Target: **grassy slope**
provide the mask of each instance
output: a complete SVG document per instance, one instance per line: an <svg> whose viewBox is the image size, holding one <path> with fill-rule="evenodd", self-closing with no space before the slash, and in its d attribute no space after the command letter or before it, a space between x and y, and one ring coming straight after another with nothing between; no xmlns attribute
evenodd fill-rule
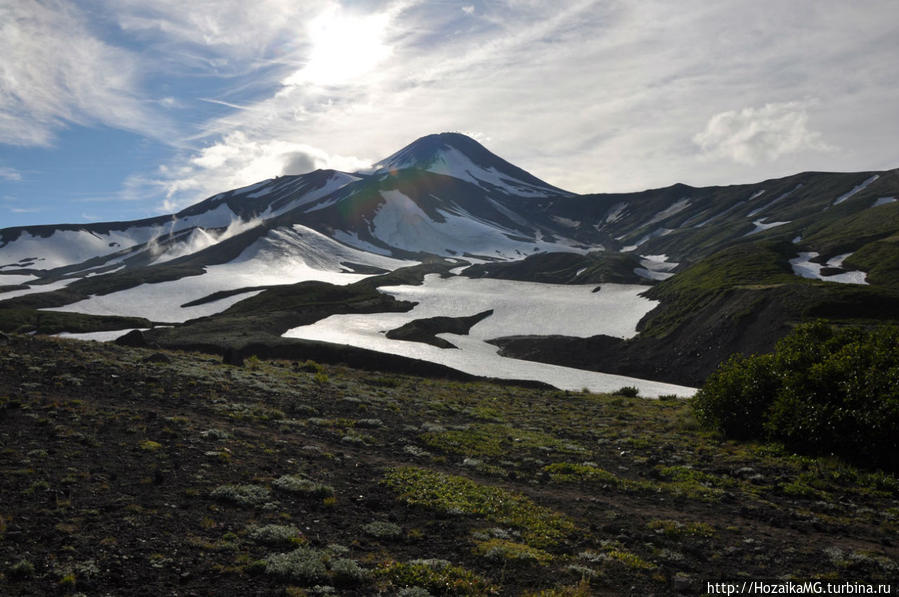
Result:
<svg viewBox="0 0 899 597"><path fill-rule="evenodd" d="M244 369L224 366L209 357L15 336L0 341L0 594L37 594L80 591L90 594L242 594L298 594L314 585L337 585L341 595L395 594L403 585L426 585L433 594L524 594L530 590L580 586L578 594L700 594L707 580L740 577L883 581L897 578L899 483L894 477L862 472L833 460L796 458L773 446L727 442L697 430L685 404L370 373L345 368L252 361Z"/></svg>

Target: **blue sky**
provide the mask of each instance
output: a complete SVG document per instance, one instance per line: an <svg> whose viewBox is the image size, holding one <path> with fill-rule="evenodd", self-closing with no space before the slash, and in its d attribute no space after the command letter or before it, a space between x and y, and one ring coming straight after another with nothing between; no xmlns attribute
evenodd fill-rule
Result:
<svg viewBox="0 0 899 597"><path fill-rule="evenodd" d="M177 210L213 194L273 176L327 167L353 171L387 156L418 137L432 132L459 131L472 135L496 153L553 184L577 192L631 191L683 182L698 185L752 182L806 170L862 171L899 167L899 79L894 71L899 50L899 3L892 1L776 0L493 1L207 0L0 0L0 226L133 219Z"/></svg>

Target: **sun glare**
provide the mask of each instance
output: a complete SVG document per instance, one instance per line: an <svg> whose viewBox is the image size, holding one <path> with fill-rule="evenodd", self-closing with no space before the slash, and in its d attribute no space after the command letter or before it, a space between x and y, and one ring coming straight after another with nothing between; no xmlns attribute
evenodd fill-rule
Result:
<svg viewBox="0 0 899 597"><path fill-rule="evenodd" d="M311 84L325 86L331 86L349 84L372 69L380 62L390 55L391 49L384 39L390 16L386 13L361 16L348 14L338 6L332 6L312 21L307 28L311 45L306 65L285 80L284 85Z"/></svg>

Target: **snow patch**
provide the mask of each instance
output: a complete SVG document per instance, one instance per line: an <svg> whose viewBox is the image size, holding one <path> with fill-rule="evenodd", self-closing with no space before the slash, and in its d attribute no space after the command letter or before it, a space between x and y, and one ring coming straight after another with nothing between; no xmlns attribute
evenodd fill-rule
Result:
<svg viewBox="0 0 899 597"><path fill-rule="evenodd" d="M349 284L370 276L365 274L345 273L344 261L374 266L389 270L416 263L366 253L339 243L309 228L296 225L291 228L276 229L248 246L234 261L221 265L207 266L204 274L161 283L145 284L129 289L101 296L95 296L54 310L100 315L122 315L141 316L156 322L180 322L221 312L235 303L260 292L249 291L213 302L186 308L182 305L219 291L261 286L291 284L312 279L340 285Z"/></svg>
<svg viewBox="0 0 899 597"><path fill-rule="evenodd" d="M684 210L691 204L691 200L688 198L680 200L663 210L654 215L646 224L649 225L666 219Z"/></svg>
<svg viewBox="0 0 899 597"><path fill-rule="evenodd" d="M55 335L56 337L74 339L85 341L109 342L117 339L136 329L143 332L151 328L130 328L110 331L96 332L78 333L62 332Z"/></svg>
<svg viewBox="0 0 899 597"><path fill-rule="evenodd" d="M38 279L37 276L32 275L12 274L4 274L0 273L0 286L13 285L17 285L29 282Z"/></svg>
<svg viewBox="0 0 899 597"><path fill-rule="evenodd" d="M620 252L632 252L651 239L670 234L675 230L662 227L655 230L641 237L635 244L626 246L621 248Z"/></svg>
<svg viewBox="0 0 899 597"><path fill-rule="evenodd" d="M766 210L775 204L779 202L801 188L803 184L799 182L792 190L788 191L777 197L773 200L757 209L750 211L747 215L747 217L753 217L758 214Z"/></svg>
<svg viewBox="0 0 899 597"><path fill-rule="evenodd" d="M458 215L442 210L436 210L444 222L433 220L411 199L399 191L381 191L384 202L379 207L372 221L372 236L392 247L411 252L426 252L439 255L452 255L466 253L496 256L504 258L518 258L538 250L559 250L562 246L567 250L583 253L587 250L561 243L552 243L539 239L528 242L511 238L520 237L521 233L478 220L468 214Z"/></svg>
<svg viewBox="0 0 899 597"><path fill-rule="evenodd" d="M897 197L881 197L876 200L871 207L877 207L888 204L893 203L897 201Z"/></svg>
<svg viewBox="0 0 899 597"><path fill-rule="evenodd" d="M744 200L736 203L730 207L719 213L710 217L701 223L696 225L695 228L699 228L703 227L707 224L713 220L724 216L732 212L747 202Z"/></svg>
<svg viewBox="0 0 899 597"><path fill-rule="evenodd" d="M838 205L842 203L863 190L879 178L879 175L875 174L864 181L849 191L840 196L834 201L833 205Z"/></svg>
<svg viewBox="0 0 899 597"><path fill-rule="evenodd" d="M668 262L666 254L658 255L642 255L640 263L642 267L634 268L634 273L639 276L645 279L658 281L665 280L675 275L670 271L678 266L679 262Z"/></svg>
<svg viewBox="0 0 899 597"><path fill-rule="evenodd" d="M608 213L605 219L605 223L614 223L620 220L624 215L624 211L627 207L627 203L618 203L613 206Z"/></svg>
<svg viewBox="0 0 899 597"><path fill-rule="evenodd" d="M801 277L809 279L816 279L824 281L851 284L867 285L866 277L866 273L861 271L850 271L832 275L824 276L820 271L825 267L818 263L813 262L812 259L818 257L820 253L814 252L800 252L798 256L789 261L795 274ZM851 254L843 254L832 258L828 261L826 267L841 267L843 261Z"/></svg>
<svg viewBox="0 0 899 597"><path fill-rule="evenodd" d="M490 279L442 278L438 275L428 275L421 286L401 286L381 288L382 292L403 300L417 302L416 308L407 313L384 313L361 315L335 315L313 324L292 329L284 336L345 344L439 363L471 374L510 379L527 379L543 381L560 388L574 390L586 387L593 391L613 391L624 385L634 385L640 389L641 395L652 396L669 393L691 395L694 389L625 377L500 357L495 346L485 343L487 339L512 335L539 335L560 334L581 337L603 334L624 338L635 336L637 322L657 303L639 296L646 286L604 284L600 293L593 293L595 285L558 285ZM468 335L439 334L456 346L458 350L445 350L421 343L386 339L385 332L416 319L437 316L466 316L492 308L495 313L473 326Z"/></svg>
<svg viewBox="0 0 899 597"><path fill-rule="evenodd" d="M558 223L566 227L571 228L577 228L580 224L580 222L567 218L559 216L553 216L553 220Z"/></svg>
<svg viewBox="0 0 899 597"><path fill-rule="evenodd" d="M497 188L510 195L536 197L542 197L567 193L511 178L492 167L485 168L475 163L462 151L450 146L441 148L432 161L424 169L430 172L451 177L475 184L487 190ZM391 157L379 164L375 173L406 168L415 164L415 159L412 155L403 157Z"/></svg>
<svg viewBox="0 0 899 597"><path fill-rule="evenodd" d="M46 284L32 284L26 289L5 292L0 294L0 300L6 300L25 295L38 293L51 292L64 288L69 284L75 281L78 278L69 278Z"/></svg>
<svg viewBox="0 0 899 597"><path fill-rule="evenodd" d="M263 215L264 218L274 217L302 206L309 205L324 198L351 183L360 180L360 177L341 172L335 172L326 182L323 186L309 191L302 194L297 198L274 210L269 207ZM322 205L316 206L308 211L314 211L333 204L333 200ZM305 184L305 181L300 180L299 185Z"/></svg>
<svg viewBox="0 0 899 597"><path fill-rule="evenodd" d="M786 221L774 222L766 223L764 220L768 218L761 218L763 219L753 221L755 228L743 236L749 236L772 228L790 223L790 221Z"/></svg>

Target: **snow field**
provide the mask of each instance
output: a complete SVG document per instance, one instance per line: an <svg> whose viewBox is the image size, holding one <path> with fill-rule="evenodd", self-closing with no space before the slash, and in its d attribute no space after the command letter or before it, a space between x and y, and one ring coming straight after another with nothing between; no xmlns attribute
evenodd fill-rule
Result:
<svg viewBox="0 0 899 597"><path fill-rule="evenodd" d="M639 296L645 286L606 284L598 294L593 292L595 285L570 286L501 280L455 277L443 279L436 275L428 275L421 286L384 287L379 290L402 300L416 301L418 305L409 313L383 313L364 315L336 315L310 325L289 330L284 336L343 344L439 363L470 374L490 377L543 381L561 389L606 392L628 385L637 386L645 397L665 394L692 395L695 389L632 378L501 357L496 347L487 343L488 339L513 335L543 335L558 334L581 337L603 334L624 338L636 335L636 323L657 303ZM386 339L386 332L416 319L438 316L469 316L492 308L495 313L472 327L469 335L439 334L458 349L442 349L421 343Z"/></svg>

